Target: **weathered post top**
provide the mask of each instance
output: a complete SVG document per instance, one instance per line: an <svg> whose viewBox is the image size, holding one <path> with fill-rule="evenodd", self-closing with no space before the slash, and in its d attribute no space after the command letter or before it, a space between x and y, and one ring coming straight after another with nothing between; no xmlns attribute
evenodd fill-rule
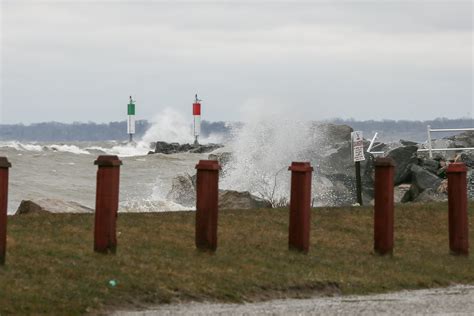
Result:
<svg viewBox="0 0 474 316"><path fill-rule="evenodd" d="M292 162L291 166L288 169L288 170L296 172L303 172L314 171L314 170L313 166L312 168L309 162Z"/></svg>
<svg viewBox="0 0 474 316"><path fill-rule="evenodd" d="M122 165L122 161L115 155L102 155L98 156L97 160L94 161L94 165L98 165L99 167L103 166L107 167L108 166L112 167L114 166L118 166Z"/></svg>
<svg viewBox="0 0 474 316"><path fill-rule="evenodd" d="M378 167L395 167L395 163L393 159L389 157L377 157L375 160L375 161L374 165Z"/></svg>
<svg viewBox="0 0 474 316"><path fill-rule="evenodd" d="M221 168L217 160L200 160L198 164L195 167L195 169L200 170L220 170Z"/></svg>
<svg viewBox="0 0 474 316"><path fill-rule="evenodd" d="M468 169L467 168L465 164L461 162L455 162L449 164L447 169L447 173L460 173L467 172Z"/></svg>
<svg viewBox="0 0 474 316"><path fill-rule="evenodd" d="M11 166L11 164L6 157L0 157L0 168L10 168Z"/></svg>

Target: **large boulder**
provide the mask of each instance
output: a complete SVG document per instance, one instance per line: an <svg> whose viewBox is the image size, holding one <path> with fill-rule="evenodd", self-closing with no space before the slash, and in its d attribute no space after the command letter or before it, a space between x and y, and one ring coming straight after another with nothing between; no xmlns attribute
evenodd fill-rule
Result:
<svg viewBox="0 0 474 316"><path fill-rule="evenodd" d="M421 163L421 166L426 170L434 174L438 174L437 173L440 168L440 162L436 160L432 159L423 159Z"/></svg>
<svg viewBox="0 0 474 316"><path fill-rule="evenodd" d="M179 175L172 179L172 185L171 189L166 197L167 199L184 206L195 206L196 200L196 175L191 176L187 174L185 175Z"/></svg>
<svg viewBox="0 0 474 316"><path fill-rule="evenodd" d="M16 214L30 214L53 213L94 213L94 210L90 208L73 201L66 201L55 199L40 199L36 200L22 200L17 210Z"/></svg>
<svg viewBox="0 0 474 316"><path fill-rule="evenodd" d="M395 163L395 167L394 184L397 185L404 183L410 182L410 164L418 164L418 159L416 155L418 148L417 146L405 146L394 149L389 152L387 156L393 159Z"/></svg>
<svg viewBox="0 0 474 316"><path fill-rule="evenodd" d="M402 202L417 201L418 196L419 196L426 190L432 190L425 194L432 194L429 192L437 192L443 183L442 179L428 171L422 167L417 165L411 165L410 169L412 181L410 189L404 197Z"/></svg>
<svg viewBox="0 0 474 316"><path fill-rule="evenodd" d="M268 201L260 198L253 195L248 192L241 192L229 190L224 190L219 192L219 209L250 209L267 208L271 208L272 204Z"/></svg>
<svg viewBox="0 0 474 316"><path fill-rule="evenodd" d="M417 187L420 192L425 190L429 188L436 190L441 185L442 181L439 177L433 174L420 166L416 165L411 165L412 179L412 183Z"/></svg>
<svg viewBox="0 0 474 316"><path fill-rule="evenodd" d="M447 194L440 193L430 187L419 194L413 201L414 202L436 202L447 201L448 197L447 198Z"/></svg>

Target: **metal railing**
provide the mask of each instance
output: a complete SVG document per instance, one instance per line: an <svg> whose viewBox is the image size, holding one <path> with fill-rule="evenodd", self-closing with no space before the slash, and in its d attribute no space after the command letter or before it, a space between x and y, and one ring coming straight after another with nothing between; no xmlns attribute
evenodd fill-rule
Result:
<svg viewBox="0 0 474 316"><path fill-rule="evenodd" d="M433 152L450 151L461 151L474 150L474 147L462 148L433 148L432 143L431 133L434 132L448 132L469 131L474 131L474 128L464 128L442 129L432 129L430 125L428 125L427 128L427 133L428 137L427 144L428 148L419 149L418 152L429 152L429 158L433 158Z"/></svg>
<svg viewBox="0 0 474 316"><path fill-rule="evenodd" d="M375 141L378 135L378 133L377 131L371 141L367 150L368 153L375 155L384 155L385 152L383 151L372 151L372 149L378 146L382 145L383 144L379 144L375 146L374 145Z"/></svg>

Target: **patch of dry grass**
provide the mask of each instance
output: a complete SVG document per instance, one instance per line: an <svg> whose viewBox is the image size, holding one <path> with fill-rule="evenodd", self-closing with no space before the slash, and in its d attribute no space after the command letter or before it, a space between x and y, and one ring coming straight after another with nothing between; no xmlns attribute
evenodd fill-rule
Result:
<svg viewBox="0 0 474 316"><path fill-rule="evenodd" d="M240 211L224 211L220 213L218 250L214 255L197 251L194 246L194 212L139 214L120 214L118 224L118 247L116 255L102 255L93 253L93 215L26 215L9 217L7 263L5 267L0 267L0 314L79 314L129 306L139 306L183 300L201 300L238 302L285 297L304 297L317 294L359 294L448 285L456 283L474 283L474 263L472 258L449 256L447 224L447 204L411 204L396 206L395 248L393 257L380 257L373 254L372 208L314 208L312 216L311 248L308 255L287 251L288 210L283 209ZM473 212L470 208L470 242L473 246ZM109 280L116 280L117 286L110 286Z"/></svg>

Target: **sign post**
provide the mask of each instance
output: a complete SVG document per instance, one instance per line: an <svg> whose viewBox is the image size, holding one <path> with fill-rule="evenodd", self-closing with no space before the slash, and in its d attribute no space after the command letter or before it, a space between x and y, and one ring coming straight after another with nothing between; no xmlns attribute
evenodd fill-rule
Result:
<svg viewBox="0 0 474 316"><path fill-rule="evenodd" d="M351 133L351 152L354 163L355 161L356 179L357 201L359 205L363 205L362 198L362 188L361 173L360 162L365 160L364 152L363 137L363 133L360 131L355 131Z"/></svg>
<svg viewBox="0 0 474 316"><path fill-rule="evenodd" d="M129 135L129 142L132 142L133 140L133 135L135 132L135 105L134 101L130 95L130 100L128 105L127 108L128 121L127 122L127 132Z"/></svg>

